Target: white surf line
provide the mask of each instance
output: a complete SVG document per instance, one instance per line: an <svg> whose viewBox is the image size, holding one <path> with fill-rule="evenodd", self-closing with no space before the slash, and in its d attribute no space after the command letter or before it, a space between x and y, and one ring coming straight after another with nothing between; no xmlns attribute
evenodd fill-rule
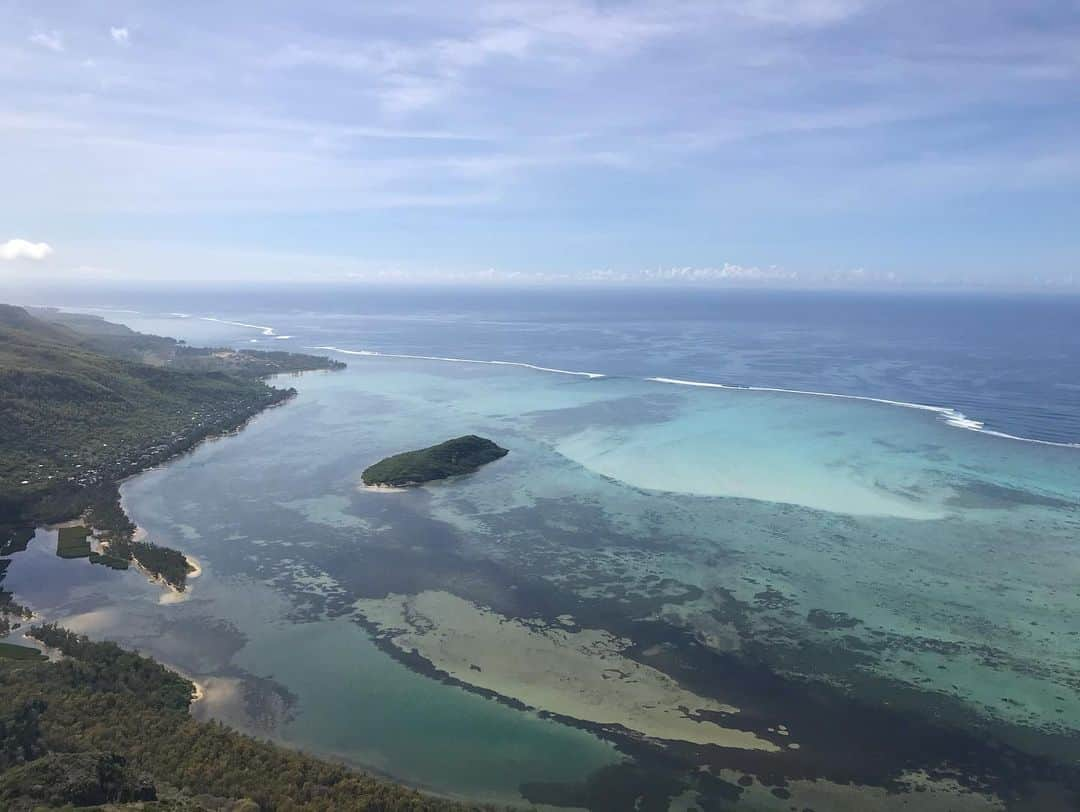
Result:
<svg viewBox="0 0 1080 812"><path fill-rule="evenodd" d="M955 408L945 407L866 396L784 388L725 384L656 376L637 378L649 382L725 390L767 392L869 402L934 413L945 423L950 426L1004 439L1062 448L1080 449L1080 443L1060 442L1024 437L986 428L983 422L968 417ZM312 346L305 349L336 352L348 355L436 361L444 362L512 366L552 373L584 377L592 379L609 377L604 373L576 371L545 367L524 362L472 359L449 357L386 353L368 350L348 350L334 346Z"/></svg>
<svg viewBox="0 0 1080 812"><path fill-rule="evenodd" d="M436 361L454 363L495 365L525 368L537 371L596 379L607 377L606 374L545 367L529 363L500 360L489 360L403 354L396 354L365 350L348 350L332 346L316 346L305 348L310 349L336 352L348 355Z"/></svg>
<svg viewBox="0 0 1080 812"><path fill-rule="evenodd" d="M265 336L276 336L274 328L266 326L227 320L211 317L200 317L201 320L242 327L259 330Z"/></svg>
<svg viewBox="0 0 1080 812"><path fill-rule="evenodd" d="M950 407L943 407L867 396L770 387L724 384L663 377L648 377L643 380L661 383L703 388L745 391L767 392L842 399L878 403L897 407L931 412L937 414L947 425L1001 438L1056 447L1071 448L1080 448L1080 443L1059 442L1023 437L985 428L983 422L969 418L959 411Z"/></svg>
<svg viewBox="0 0 1080 812"><path fill-rule="evenodd" d="M971 429L980 433L1000 438L1049 446L1067 448L1080 449L1080 443L1057 442L1024 437L1010 434L990 429L982 428L980 423L980 428Z"/></svg>

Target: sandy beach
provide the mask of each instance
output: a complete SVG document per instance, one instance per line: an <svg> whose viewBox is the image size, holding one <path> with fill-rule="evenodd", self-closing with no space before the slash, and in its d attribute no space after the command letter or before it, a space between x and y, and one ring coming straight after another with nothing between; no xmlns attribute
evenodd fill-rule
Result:
<svg viewBox="0 0 1080 812"><path fill-rule="evenodd" d="M361 491L377 493L403 493L408 492L411 488L379 484L377 485L367 485L362 483L357 486L357 490Z"/></svg>

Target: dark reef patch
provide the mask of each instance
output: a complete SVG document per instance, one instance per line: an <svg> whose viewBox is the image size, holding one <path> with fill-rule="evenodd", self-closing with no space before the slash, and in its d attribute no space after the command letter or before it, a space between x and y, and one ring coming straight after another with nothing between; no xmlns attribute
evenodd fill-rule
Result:
<svg viewBox="0 0 1080 812"><path fill-rule="evenodd" d="M816 628L824 630L851 629L861 624L860 620L845 613L837 611L832 612L816 608L809 611L807 617L807 622Z"/></svg>
<svg viewBox="0 0 1080 812"><path fill-rule="evenodd" d="M1026 489L1016 488L976 479L970 479L952 483L955 493L946 500L946 504L952 507L968 509L1006 509L1014 507L1027 506L1074 509L1080 507L1080 500L1068 500L1057 497L1037 493Z"/></svg>
<svg viewBox="0 0 1080 812"><path fill-rule="evenodd" d="M620 397L592 402L573 407L527 412L522 417L529 419L534 428L563 435L587 429L595 426L660 424L672 420L685 401L678 395L655 393L643 395Z"/></svg>
<svg viewBox="0 0 1080 812"><path fill-rule="evenodd" d="M698 643L689 633L661 621L633 619L620 601L583 598L538 579L527 579L489 561L459 561L453 545L442 546L437 568L443 577L424 586L413 581L411 593L424 588L443 588L510 616L554 623L559 614L572 614L580 628L601 628L635 642L626 655L667 673L691 691L741 707L740 713L716 719L726 726L750 731L783 747L795 741L800 748L768 753L679 743L653 744L616 728L555 717L610 740L655 782L658 771L669 794L698 784L687 780L704 768L737 770L770 787L783 787L791 780L801 778L882 787L897 792L906 791L899 777L907 770L922 770L931 775L952 776L971 789L997 792L1021 811L1035 784L1055 786L1061 796L1080 787L1080 774L1074 765L1031 754L1004 742L1011 726L977 718L972 710L957 699L923 691L864 673L857 700L849 689L785 675L754 656L765 649L751 646L739 656L715 652ZM582 785L528 785L526 795L531 802L575 804L599 811L630 808L602 799L595 789L607 785L608 773ZM380 648L418 672L519 708L521 704L452 679L415 653L403 652L387 639L379 639ZM867 656L842 644L817 646L818 654L800 650L801 665L820 656L823 663L841 656L851 660L850 673L857 673ZM1080 751L1077 737L1045 734L1043 747L1054 752ZM383 572L411 571L403 550L397 550L398 561ZM769 730L783 723L791 734L785 737ZM712 804L731 803L730 788ZM640 803L659 804L661 792ZM733 598L731 616L742 614ZM422 558L431 555L430 548L415 553ZM373 592L402 591L383 587Z"/></svg>

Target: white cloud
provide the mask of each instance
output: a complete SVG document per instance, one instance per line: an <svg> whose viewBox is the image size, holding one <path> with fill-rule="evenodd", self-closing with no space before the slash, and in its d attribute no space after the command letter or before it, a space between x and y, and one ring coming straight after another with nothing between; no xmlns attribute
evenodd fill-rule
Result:
<svg viewBox="0 0 1080 812"><path fill-rule="evenodd" d="M793 281L798 278L797 272L784 270L775 266L761 267L726 263L718 267L685 267L661 268L643 271L640 275L642 279L683 281L692 282L727 280L746 281L766 281L770 282Z"/></svg>
<svg viewBox="0 0 1080 812"><path fill-rule="evenodd" d="M130 33L128 27L110 27L110 35L113 41L120 45L128 45L130 41Z"/></svg>
<svg viewBox="0 0 1080 812"><path fill-rule="evenodd" d="M56 52L61 52L65 50L63 39L61 32L54 30L49 32L38 32L30 36L29 40L33 43L49 50Z"/></svg>
<svg viewBox="0 0 1080 812"><path fill-rule="evenodd" d="M480 270L457 270L442 268L435 270L368 268L346 272L345 278L362 281L385 281L406 282L451 281L467 283L592 284L694 284L729 283L794 284L799 281L798 273L773 266L757 267L725 263L716 267L680 267L634 270L595 269L582 272L573 271L559 272L509 270L496 268Z"/></svg>
<svg viewBox="0 0 1080 812"><path fill-rule="evenodd" d="M44 259L53 253L52 247L45 242L35 243L22 239L15 238L0 244L0 259L7 260L27 259L36 261Z"/></svg>

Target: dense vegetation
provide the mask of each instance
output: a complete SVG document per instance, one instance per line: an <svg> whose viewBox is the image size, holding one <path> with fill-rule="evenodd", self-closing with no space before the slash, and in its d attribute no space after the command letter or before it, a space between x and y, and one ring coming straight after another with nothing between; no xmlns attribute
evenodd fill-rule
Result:
<svg viewBox="0 0 1080 812"><path fill-rule="evenodd" d="M103 492L85 512L85 518L94 529L96 538L101 542L105 555L96 559L91 555L91 561L118 569L127 569L127 563L133 560L152 576L160 579L181 592L185 589L187 576L193 569L184 555L178 551L145 540L135 541L134 535L137 528L121 508L119 492L113 487L107 500Z"/></svg>
<svg viewBox="0 0 1080 812"><path fill-rule="evenodd" d="M414 485L472 472L484 465L504 456L509 452L490 440L473 435L466 435L423 449L393 455L367 468L362 474L362 481L368 486L378 485L398 487Z"/></svg>
<svg viewBox="0 0 1080 812"><path fill-rule="evenodd" d="M216 372L189 373L110 357L84 347L83 339L66 327L41 322L22 309L0 304L0 425L5 426L0 438L0 525L24 526L78 516L92 501L94 487L110 483L187 449L208 436L231 429L259 411L292 395L294 391L271 388L259 380Z"/></svg>
<svg viewBox="0 0 1080 812"><path fill-rule="evenodd" d="M175 798L249 799L246 808L268 810L398 810L442 812L464 807L424 796L417 792L239 734L219 724L195 721L188 713L193 684L151 660L109 643L96 643L51 625L34 630L39 640L67 655L59 662L0 660L0 765L0 809L30 809L39 804L85 804Z"/></svg>
<svg viewBox="0 0 1080 812"><path fill-rule="evenodd" d="M95 317L42 309L30 311L0 304L0 423L5 429L0 436L0 547L32 530L32 525L66 520L86 514L109 546L109 556L95 556L94 562L121 568L131 559L180 590L190 569L182 554L147 541L133 541L134 528L120 509L116 481L192 447L204 438L236 428L255 413L294 394L294 390L269 387L259 379L268 375L310 369L339 369L343 364L325 358L280 352L231 351L189 347L170 338L144 335ZM90 555L89 544L71 529L62 532L57 554L76 558ZM11 598L0 592L0 625L9 623L4 606Z"/></svg>
<svg viewBox="0 0 1080 812"><path fill-rule="evenodd" d="M31 647L8 643L4 642L0 642L0 659L22 659L39 660L44 658L37 649Z"/></svg>

